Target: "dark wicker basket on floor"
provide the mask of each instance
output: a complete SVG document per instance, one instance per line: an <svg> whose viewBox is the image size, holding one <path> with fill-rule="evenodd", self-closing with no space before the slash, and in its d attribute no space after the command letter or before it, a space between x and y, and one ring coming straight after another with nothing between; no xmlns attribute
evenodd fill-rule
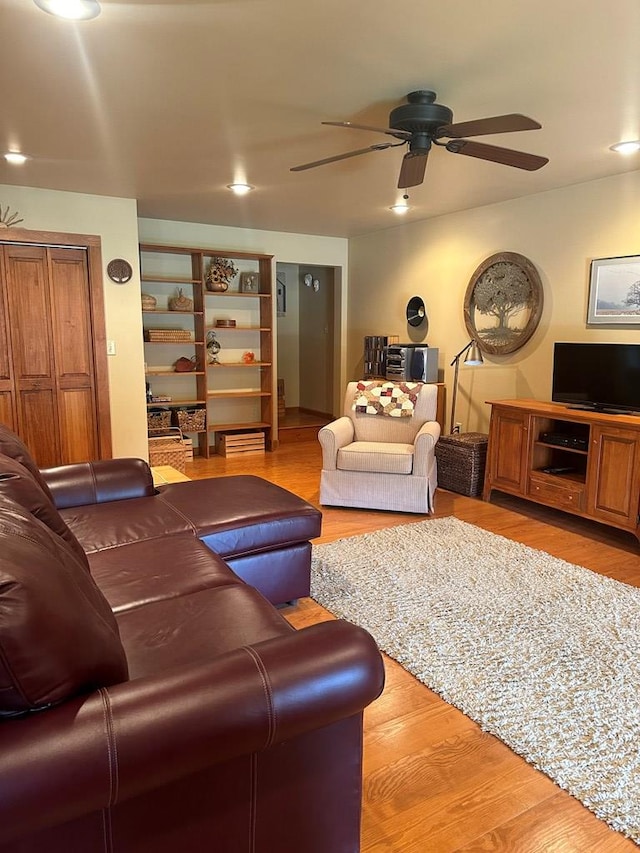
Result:
<svg viewBox="0 0 640 853"><path fill-rule="evenodd" d="M441 437L436 445L435 452L438 465L438 485L445 489L469 496L478 496L482 493L486 461L488 437L485 433L471 433L454 434Z"/></svg>

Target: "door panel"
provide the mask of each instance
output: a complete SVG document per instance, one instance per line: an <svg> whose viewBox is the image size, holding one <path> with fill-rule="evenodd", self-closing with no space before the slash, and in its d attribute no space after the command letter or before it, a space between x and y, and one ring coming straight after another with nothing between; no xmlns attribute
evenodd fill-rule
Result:
<svg viewBox="0 0 640 853"><path fill-rule="evenodd" d="M0 382L0 423L4 424L14 431L18 431L18 427L14 403L14 395L12 389L4 389Z"/></svg>
<svg viewBox="0 0 640 853"><path fill-rule="evenodd" d="M57 434L57 410L55 396L53 388L37 390L24 390L20 392L18 397L20 430L22 439L29 448L39 467L50 467L60 464L60 452Z"/></svg>
<svg viewBox="0 0 640 853"><path fill-rule="evenodd" d="M56 370L59 383L69 387L79 383L84 387L92 387L93 366L86 256L85 251L66 249L50 249L51 286L53 310L53 333L55 344Z"/></svg>
<svg viewBox="0 0 640 853"><path fill-rule="evenodd" d="M60 415L62 456L65 463L89 461L96 458L96 425L94 401L91 388L87 389L60 390L58 394L58 406Z"/></svg>

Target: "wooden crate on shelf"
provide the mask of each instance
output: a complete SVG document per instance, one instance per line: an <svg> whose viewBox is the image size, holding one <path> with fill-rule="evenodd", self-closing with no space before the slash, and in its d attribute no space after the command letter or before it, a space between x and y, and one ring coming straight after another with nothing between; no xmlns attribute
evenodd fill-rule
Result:
<svg viewBox="0 0 640 853"><path fill-rule="evenodd" d="M216 433L216 442L215 446L217 454L227 457L242 454L265 454L265 436L263 431L254 431L252 432L222 432Z"/></svg>
<svg viewBox="0 0 640 853"><path fill-rule="evenodd" d="M193 458L194 454L193 449L193 439L184 437L183 439L183 443L185 450L185 462L193 462Z"/></svg>

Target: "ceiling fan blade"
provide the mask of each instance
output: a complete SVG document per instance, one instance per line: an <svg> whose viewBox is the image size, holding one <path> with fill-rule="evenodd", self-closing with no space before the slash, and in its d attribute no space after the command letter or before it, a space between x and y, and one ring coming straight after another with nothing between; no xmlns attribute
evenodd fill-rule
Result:
<svg viewBox="0 0 640 853"><path fill-rule="evenodd" d="M349 128L377 132L393 136L398 139L409 140L412 135L409 131L396 130L389 128L381 128L358 124L348 121L323 121L322 124L325 125Z"/></svg>
<svg viewBox="0 0 640 853"><path fill-rule="evenodd" d="M539 169L549 162L548 158L510 149L467 140L454 140L446 144L446 149L452 153L461 154L530 171Z"/></svg>
<svg viewBox="0 0 640 853"><path fill-rule="evenodd" d="M423 182L428 158L428 151L423 152L407 152L403 158L397 186L401 189L417 186Z"/></svg>
<svg viewBox="0 0 640 853"><path fill-rule="evenodd" d="M300 165L290 168L290 171L297 172L302 171L326 164L338 161L370 152L370 151L383 150L393 146L397 143L382 143L373 145L366 148L352 151Z"/></svg>
<svg viewBox="0 0 640 853"><path fill-rule="evenodd" d="M462 137L484 135L538 129L542 126L536 121L526 116L519 114L504 115L443 126L438 129L437 137L462 138Z"/></svg>

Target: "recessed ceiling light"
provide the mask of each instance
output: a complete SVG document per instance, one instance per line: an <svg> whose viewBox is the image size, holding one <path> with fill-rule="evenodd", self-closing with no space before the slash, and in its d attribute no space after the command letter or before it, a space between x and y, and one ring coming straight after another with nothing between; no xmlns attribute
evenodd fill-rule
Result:
<svg viewBox="0 0 640 853"><path fill-rule="evenodd" d="M5 153L4 157L6 161L12 164L17 165L21 165L25 163L29 158L25 155L19 152L12 151Z"/></svg>
<svg viewBox="0 0 640 853"><path fill-rule="evenodd" d="M630 154L635 153L640 150L640 140L633 140L631 141L626 141L620 142L614 145L610 146L610 150L623 154Z"/></svg>
<svg viewBox="0 0 640 853"><path fill-rule="evenodd" d="M254 187L245 183L233 183L226 186L231 190L237 195L245 195L255 188Z"/></svg>
<svg viewBox="0 0 640 853"><path fill-rule="evenodd" d="M395 204L388 209L399 215L402 215L408 212L409 206L406 201L402 201Z"/></svg>
<svg viewBox="0 0 640 853"><path fill-rule="evenodd" d="M34 0L34 2L39 8L48 13L58 17L73 20L87 20L95 18L100 14L101 10L100 4L95 0Z"/></svg>

